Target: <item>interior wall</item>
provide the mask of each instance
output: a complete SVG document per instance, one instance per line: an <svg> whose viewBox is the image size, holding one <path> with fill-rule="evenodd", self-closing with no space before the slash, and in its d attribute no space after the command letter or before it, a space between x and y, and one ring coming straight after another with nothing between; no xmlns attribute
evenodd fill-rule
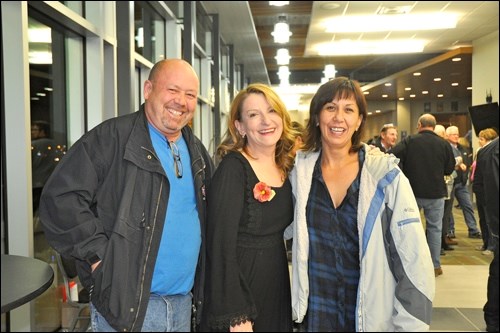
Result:
<svg viewBox="0 0 500 333"><path fill-rule="evenodd" d="M486 92L491 93L493 102L499 102L499 34L497 30L496 32L477 40L473 42L472 73L472 84L473 88L472 93L472 105L486 104ZM478 140L473 130L472 141L474 152L478 146Z"/></svg>

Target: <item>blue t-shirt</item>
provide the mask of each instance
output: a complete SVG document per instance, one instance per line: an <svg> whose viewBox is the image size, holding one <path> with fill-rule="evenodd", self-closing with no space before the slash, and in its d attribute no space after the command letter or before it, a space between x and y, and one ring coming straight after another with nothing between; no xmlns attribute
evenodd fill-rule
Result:
<svg viewBox="0 0 500 333"><path fill-rule="evenodd" d="M174 166L174 157L165 136L149 124L150 136L156 153L167 175L170 187L164 227L152 280L151 293L162 295L184 295L190 292L194 283L194 279L201 243L201 234L200 223L196 203L196 197L188 148L184 139L181 135L175 143L178 149L182 166L182 178L177 178Z"/></svg>

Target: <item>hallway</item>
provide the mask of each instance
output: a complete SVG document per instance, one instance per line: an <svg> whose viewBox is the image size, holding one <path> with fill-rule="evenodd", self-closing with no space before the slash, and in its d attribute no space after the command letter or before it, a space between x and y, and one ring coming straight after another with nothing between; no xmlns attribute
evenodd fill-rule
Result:
<svg viewBox="0 0 500 333"><path fill-rule="evenodd" d="M446 251L444 256L441 256L443 275L436 278L436 293L433 305L433 315L430 330L435 332L485 331L486 325L484 321L482 309L486 301L486 292L489 264L494 256L483 255L481 251L475 250L476 247L482 245L482 240L468 238L468 233L461 210L454 207L453 211L458 245L453 246L454 251ZM478 220L476 211L476 219Z"/></svg>

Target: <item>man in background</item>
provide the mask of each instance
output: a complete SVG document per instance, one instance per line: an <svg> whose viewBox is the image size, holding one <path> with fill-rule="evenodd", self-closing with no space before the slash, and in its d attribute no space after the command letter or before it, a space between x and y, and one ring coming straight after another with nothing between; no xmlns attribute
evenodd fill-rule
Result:
<svg viewBox="0 0 500 333"><path fill-rule="evenodd" d="M398 132L396 127L392 124L385 124L382 128L380 132L380 134L378 140L376 140L374 145L384 152L389 152L396 144L396 143L398 136Z"/></svg>
<svg viewBox="0 0 500 333"><path fill-rule="evenodd" d="M458 245L457 241L451 238L448 232L450 221L454 218L450 210L449 214L451 215L446 215L446 209L443 216L442 235L442 245L441 255L445 255L445 250L455 250L451 245ZM447 196L445 199L445 208L450 198L450 196L453 189L454 179L457 176L455 171L450 175L445 175L445 182L447 189ZM446 140L446 130L444 126L439 124L435 125L434 132L445 140Z"/></svg>
<svg viewBox="0 0 500 333"><path fill-rule="evenodd" d="M446 128L446 138L450 145L457 163L455 169L457 175L454 181L453 189L450 195L450 199L446 201L444 216L449 218L452 214L453 204L455 196L463 213L465 222L468 228L468 238L474 238L481 239L482 237L476 221L470 193L467 187L468 175L469 169L472 163L469 153L463 146L458 143L459 139L459 130L457 126L450 126ZM450 218L449 232L455 232L454 220Z"/></svg>
<svg viewBox="0 0 500 333"><path fill-rule="evenodd" d="M426 232L427 240L434 266L435 276L443 274L440 262L442 227L442 221L444 209L444 203L447 192L444 176L452 173L455 163L453 153L449 144L435 133L436 119L432 114L423 114L419 119L417 124L418 134L409 136L394 147L391 152L400 159L400 167L409 180L417 202L419 209L423 209L426 222Z"/></svg>
<svg viewBox="0 0 500 333"><path fill-rule="evenodd" d="M42 190L47 180L55 168L59 159L55 142L51 137L50 124L45 121L38 120L31 123L31 135L32 171L33 207L34 214L38 209L39 203Z"/></svg>

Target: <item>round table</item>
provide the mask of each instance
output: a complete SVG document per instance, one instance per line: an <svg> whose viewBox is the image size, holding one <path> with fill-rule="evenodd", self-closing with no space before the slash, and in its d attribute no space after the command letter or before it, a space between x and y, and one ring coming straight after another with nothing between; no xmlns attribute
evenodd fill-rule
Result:
<svg viewBox="0 0 500 333"><path fill-rule="evenodd" d="M33 258L15 255L7 255L1 254L1 313L7 312L32 300L47 290L52 283L54 278L54 273L50 265L43 261Z"/></svg>

